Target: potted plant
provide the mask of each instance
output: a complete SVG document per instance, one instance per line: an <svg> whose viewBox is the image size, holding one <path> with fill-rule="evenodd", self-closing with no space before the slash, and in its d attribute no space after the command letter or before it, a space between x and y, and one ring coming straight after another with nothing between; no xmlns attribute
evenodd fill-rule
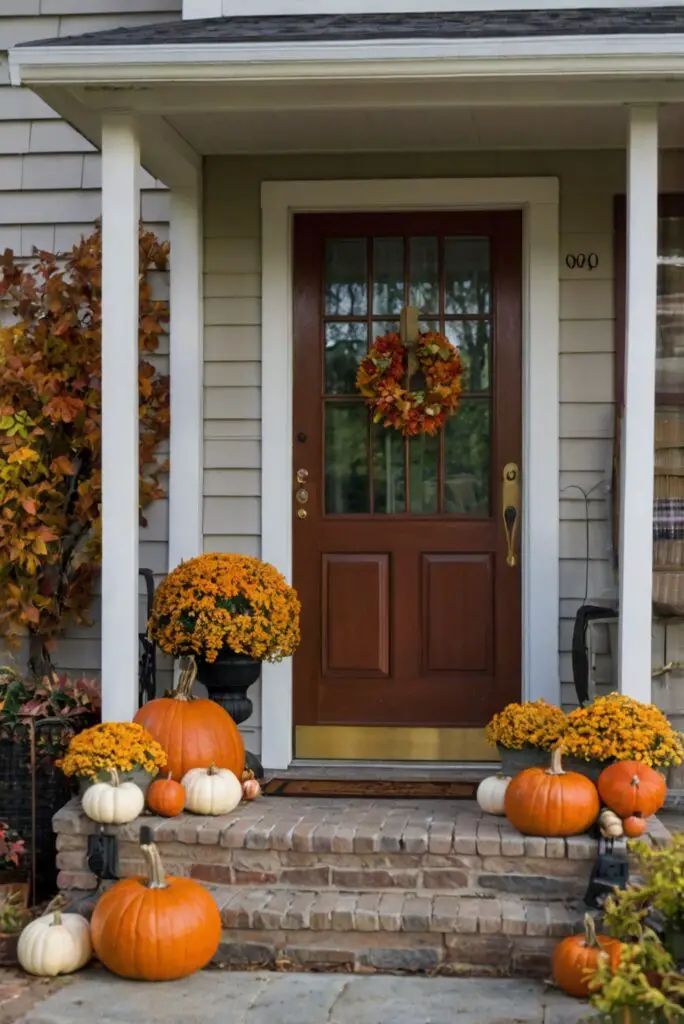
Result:
<svg viewBox="0 0 684 1024"><path fill-rule="evenodd" d="M643 703L623 694L613 693L599 698L591 704L573 711L567 717L567 728L563 737L563 747L569 768L597 780L603 768L614 761L639 761L664 772L668 766L680 764L684 758L684 747L681 736L675 731L665 715L654 705Z"/></svg>
<svg viewBox="0 0 684 1024"><path fill-rule="evenodd" d="M176 657L190 655L196 658L199 680L206 688L210 697L226 709L238 725L252 714L252 703L246 691L259 677L262 661L275 662L292 655L298 646L300 605L295 591L272 565L255 558L233 554L211 553L184 562L168 575L156 592L149 627L150 638L166 653Z"/></svg>
<svg viewBox="0 0 684 1024"><path fill-rule="evenodd" d="M511 703L492 718L487 727L486 734L488 741L496 746L501 762L503 775L512 777L527 767L541 766L548 767L550 753L559 743L564 734L567 719L562 709L543 700L533 702Z"/></svg>
<svg viewBox="0 0 684 1024"><path fill-rule="evenodd" d="M153 739L149 732L136 722L124 723L103 723L85 730L73 738L64 757L57 762L65 776L76 779L82 792L93 784L110 781L114 772L120 782L133 781L145 792L152 780L166 764L167 758L160 744Z"/></svg>
<svg viewBox="0 0 684 1024"><path fill-rule="evenodd" d="M12 828L5 822L0 822L0 900L4 899L11 894L18 892L25 907L28 902L28 887L27 874L25 866L26 850L26 845L24 840L16 830Z"/></svg>
<svg viewBox="0 0 684 1024"><path fill-rule="evenodd" d="M99 719L100 707L99 685L94 681L51 672L45 676L23 675L10 666L0 670L0 807L3 818L19 831L35 855L34 901L53 891L56 877L55 858L55 839L52 829L52 818L71 796L71 785L54 764L66 751L70 738Z"/></svg>
<svg viewBox="0 0 684 1024"><path fill-rule="evenodd" d="M668 952L679 967L684 969L684 898L682 889L684 877L684 832L673 836L668 847L656 848L643 841L630 843L630 851L635 861L635 875L639 881L623 890L617 890L607 899L604 911L604 924L613 936L628 940L638 940L646 923L657 929Z"/></svg>
<svg viewBox="0 0 684 1024"><path fill-rule="evenodd" d="M676 969L671 956L655 933L647 928L641 928L637 940L622 946L618 967L607 957L600 957L591 984L593 992L591 1003L599 1015L599 1019L614 1024L671 1024L684 1018L684 977Z"/></svg>
<svg viewBox="0 0 684 1024"><path fill-rule="evenodd" d="M27 909L21 891L15 890L0 894L0 966L13 966L17 964L17 947L20 934L29 917L29 913Z"/></svg>

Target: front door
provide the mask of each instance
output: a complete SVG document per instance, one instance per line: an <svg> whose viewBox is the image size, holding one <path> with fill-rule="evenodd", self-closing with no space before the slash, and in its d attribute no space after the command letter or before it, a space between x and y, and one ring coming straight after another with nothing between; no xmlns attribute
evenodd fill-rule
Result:
<svg viewBox="0 0 684 1024"><path fill-rule="evenodd" d="M522 219L519 211L494 212L302 215L295 218L293 485L294 582L302 602L302 644L294 660L295 757L302 758L381 760L491 760L482 729L493 713L521 694L521 607L518 530L512 550L504 523L504 467L521 465L521 308ZM423 328L441 331L460 348L464 369L462 401L440 435L405 440L397 431L374 424L354 384L357 367L375 337L399 328L401 309L407 305L420 308Z"/></svg>

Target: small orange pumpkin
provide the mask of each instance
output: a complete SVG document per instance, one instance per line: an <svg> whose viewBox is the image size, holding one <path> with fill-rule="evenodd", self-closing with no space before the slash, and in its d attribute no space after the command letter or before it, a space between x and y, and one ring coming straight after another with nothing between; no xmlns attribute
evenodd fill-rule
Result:
<svg viewBox="0 0 684 1024"><path fill-rule="evenodd" d="M630 838L637 838L645 834L647 828L645 819L639 815L632 815L623 820L624 835Z"/></svg>
<svg viewBox="0 0 684 1024"><path fill-rule="evenodd" d="M524 834L549 837L563 837L585 832L597 818L600 808L599 797L595 786L589 779L578 773L564 771L562 767L561 750L553 751L550 768L533 767L526 769L513 778L506 791L504 802L505 813L512 825Z"/></svg>
<svg viewBox="0 0 684 1024"><path fill-rule="evenodd" d="M605 935L597 935L593 918L587 913L584 919L585 928L584 933L567 937L556 946L552 960L552 974L555 982L566 994L578 998L588 998L592 993L592 980L598 966L600 955L608 955L613 972L619 967L622 945L620 941Z"/></svg>
<svg viewBox="0 0 684 1024"><path fill-rule="evenodd" d="M598 790L604 803L624 819L637 814L647 818L656 813L664 804L667 792L666 782L662 775L649 766L637 761L623 761L611 764L603 770L598 780Z"/></svg>
<svg viewBox="0 0 684 1024"><path fill-rule="evenodd" d="M244 743L236 724L226 710L211 700L192 698L191 693L197 674L194 658L189 667L182 672L176 689L171 697L158 698L147 703L137 713L134 720L146 728L167 754L167 766L174 780L179 782L192 768L205 768L213 762L218 768L231 770L239 779L244 769L245 757Z"/></svg>
<svg viewBox="0 0 684 1024"><path fill-rule="evenodd" d="M192 879L166 876L155 844L141 846L147 865L148 876L121 880L102 895L94 910L91 923L92 944L97 956L108 969L119 976L133 980L168 981L186 977L206 966L218 949L221 935L221 919L215 900L202 885Z"/></svg>
<svg viewBox="0 0 684 1024"><path fill-rule="evenodd" d="M173 780L170 772L166 779L156 779L147 790L147 804L149 809L159 815L166 817L174 817L182 813L185 806L185 789L180 783Z"/></svg>

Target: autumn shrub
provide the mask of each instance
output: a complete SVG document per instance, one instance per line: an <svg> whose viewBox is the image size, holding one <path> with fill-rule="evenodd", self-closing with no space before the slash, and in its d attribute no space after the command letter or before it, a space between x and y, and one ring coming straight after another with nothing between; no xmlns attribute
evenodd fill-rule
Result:
<svg viewBox="0 0 684 1024"><path fill-rule="evenodd" d="M2 258L0 290L4 325L0 331L0 636L15 647L27 632L31 638L31 667L42 676L53 640L70 624L86 622L101 561L101 232L98 226L63 257L40 251L30 265L22 265L8 249ZM140 509L161 496L160 476L167 466L157 457L157 447L169 433L169 384L150 362L141 358L139 366L140 460ZM151 273L168 269L168 245L140 228L140 319L139 344L141 353L155 351L168 319L168 303L153 298Z"/></svg>

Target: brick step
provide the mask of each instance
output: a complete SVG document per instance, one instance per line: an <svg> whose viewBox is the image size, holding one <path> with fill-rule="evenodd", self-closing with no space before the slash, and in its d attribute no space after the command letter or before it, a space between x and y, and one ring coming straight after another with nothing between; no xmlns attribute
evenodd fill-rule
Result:
<svg viewBox="0 0 684 1024"><path fill-rule="evenodd" d="M247 805L224 817L206 818L185 814L170 820L147 815L124 827L109 829L118 838L118 872L122 877L139 873L143 865L137 842L141 824L149 825L169 873L193 877L209 883L280 888L368 891L402 889L431 892L463 892L577 898L584 894L598 844L586 836L558 840L522 836L503 819L481 814L473 802L453 801L384 802L360 801L306 801L274 798ZM97 881L87 870L86 852L87 834L98 828L84 817L77 801L73 801L55 817L61 889L92 889ZM666 841L667 831L655 820L649 824L653 841Z"/></svg>
<svg viewBox="0 0 684 1024"><path fill-rule="evenodd" d="M504 899L424 895L407 892L381 893L356 892L319 893L294 889L288 892L262 888L209 886L220 909L224 928L219 958L236 965L255 965L270 967L285 962L293 966L327 968L334 965L356 970L439 971L461 974L548 975L552 951L561 937L580 930L584 908L578 903L508 897Z"/></svg>

